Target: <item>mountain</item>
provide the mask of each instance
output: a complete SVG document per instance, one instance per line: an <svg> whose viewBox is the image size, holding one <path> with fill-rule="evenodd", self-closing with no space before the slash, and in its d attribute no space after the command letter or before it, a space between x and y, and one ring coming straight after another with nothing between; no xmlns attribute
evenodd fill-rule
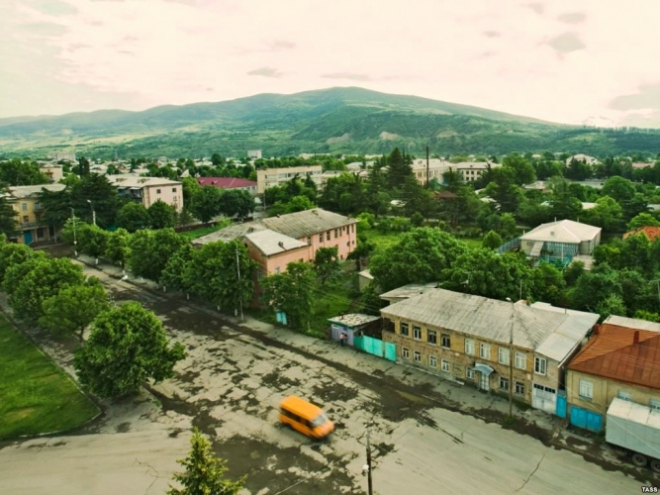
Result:
<svg viewBox="0 0 660 495"><path fill-rule="evenodd" d="M309 91L290 95L264 94L222 102L198 103L180 106L166 105L139 112L109 110L53 116L0 119L0 153L7 156L25 154L39 156L56 151L73 151L99 157L122 156L208 156L214 152L232 156L244 156L248 149L261 149L264 155L293 155L305 152L383 153L395 146L404 146L408 151L420 153L428 144L433 152L444 154L485 153L499 154L514 151L563 151L602 154L660 151L660 134L656 131L627 131L562 125L485 109L411 96L389 94L353 87Z"/></svg>

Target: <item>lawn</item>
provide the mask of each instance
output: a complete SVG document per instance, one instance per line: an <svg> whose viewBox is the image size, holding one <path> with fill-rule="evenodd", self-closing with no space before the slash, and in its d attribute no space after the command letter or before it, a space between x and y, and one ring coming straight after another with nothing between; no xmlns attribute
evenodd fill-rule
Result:
<svg viewBox="0 0 660 495"><path fill-rule="evenodd" d="M82 394L70 377L37 349L28 338L11 325L4 316L0 316L0 439L14 438L18 436L65 431L82 425L96 416L100 411L86 396Z"/></svg>
<svg viewBox="0 0 660 495"><path fill-rule="evenodd" d="M373 242L376 246L376 250L380 251L387 248L401 239L401 236L405 234L405 232L389 233L384 234L374 230L371 230L366 233L369 241ZM482 247L482 237L477 238L457 238L471 248Z"/></svg>
<svg viewBox="0 0 660 495"><path fill-rule="evenodd" d="M219 230L227 226L223 223L218 223L220 224L200 228L183 232L181 232L181 235L191 240L191 241L200 237L210 234Z"/></svg>

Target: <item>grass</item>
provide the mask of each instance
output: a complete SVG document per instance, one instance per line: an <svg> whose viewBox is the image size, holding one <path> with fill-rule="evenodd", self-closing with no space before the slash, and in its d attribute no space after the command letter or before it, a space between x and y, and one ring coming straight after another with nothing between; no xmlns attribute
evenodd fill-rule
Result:
<svg viewBox="0 0 660 495"><path fill-rule="evenodd" d="M189 240L193 240L206 235L210 234L219 230L227 226L226 224L220 223L219 224L211 226L204 227L197 229L186 231L181 233L181 235L189 239Z"/></svg>
<svg viewBox="0 0 660 495"><path fill-rule="evenodd" d="M82 425L97 415L99 410L76 386L69 376L36 348L29 339L10 324L5 317L0 315L0 395L0 438L4 439L25 436L65 431Z"/></svg>
<svg viewBox="0 0 660 495"><path fill-rule="evenodd" d="M366 234L369 241L373 242L376 246L376 250L380 251L387 248L393 244L397 243L406 232L386 233L381 233L375 230L369 230ZM482 247L482 237L477 238L458 238L458 240L464 243L471 248L478 248Z"/></svg>

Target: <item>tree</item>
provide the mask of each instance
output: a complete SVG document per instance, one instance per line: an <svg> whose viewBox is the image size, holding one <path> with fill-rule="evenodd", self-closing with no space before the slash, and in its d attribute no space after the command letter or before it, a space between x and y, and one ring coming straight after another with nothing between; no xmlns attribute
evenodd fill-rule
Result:
<svg viewBox="0 0 660 495"><path fill-rule="evenodd" d="M378 286L385 292L410 283L421 283L439 281L442 270L450 266L460 255L468 250L467 246L449 234L438 229L424 228L419 228L402 235L400 241L390 246L385 250L373 255L370 261L370 271Z"/></svg>
<svg viewBox="0 0 660 495"><path fill-rule="evenodd" d="M162 323L152 312L145 310L138 302L129 302L102 312L93 321L87 344L76 352L74 363L80 384L91 393L101 398L116 398L135 392L146 380L153 379L156 383L172 377L174 365L185 356L184 347L178 343L170 346Z"/></svg>
<svg viewBox="0 0 660 495"><path fill-rule="evenodd" d="M82 269L79 265L75 264L68 258L42 258L33 265L31 270L23 276L9 298L9 302L17 318L28 321L37 321L43 314L43 301L55 295L61 290L67 287L84 284L85 279ZM10 267L8 274L14 269ZM6 277L5 282L10 278Z"/></svg>
<svg viewBox="0 0 660 495"><path fill-rule="evenodd" d="M236 495L243 489L245 477L235 482L227 480L224 476L228 469L224 460L213 455L209 441L195 427L191 440L191 449L188 458L176 461L186 470L181 473L175 473L173 479L184 488L178 489L171 486L166 495Z"/></svg>
<svg viewBox="0 0 660 495"><path fill-rule="evenodd" d="M168 261L161 275L161 281L163 285L169 288L186 292L190 292L190 287L187 281L186 276L190 265L194 260L195 250L191 244L185 244L178 250L174 254Z"/></svg>
<svg viewBox="0 0 660 495"><path fill-rule="evenodd" d="M621 297L615 294L611 294L598 304L596 308L596 312L601 315L601 320L605 319L611 315L626 316L626 309L623 301Z"/></svg>
<svg viewBox="0 0 660 495"><path fill-rule="evenodd" d="M4 194L0 196L0 234L4 234L6 236L11 238L15 237L20 233L17 220L18 214L8 201L7 197Z"/></svg>
<svg viewBox="0 0 660 495"><path fill-rule="evenodd" d="M304 196L294 196L289 202L284 205L284 213L291 213L303 211L308 210L315 208L315 206L308 197Z"/></svg>
<svg viewBox="0 0 660 495"><path fill-rule="evenodd" d="M80 182L74 185L71 189L71 205L79 217L91 224L93 219L92 207L96 216L96 221L97 225L106 228L115 224L116 215L118 211L123 205L121 200L118 196L116 186L112 185L104 175L92 174L83 176Z"/></svg>
<svg viewBox="0 0 660 495"><path fill-rule="evenodd" d="M106 252L106 249L109 233L96 225L90 225L82 231L81 242L81 251L95 259L95 263L98 264L98 258Z"/></svg>
<svg viewBox="0 0 660 495"><path fill-rule="evenodd" d="M613 176L606 180L601 191L601 195L611 197L620 204L621 204L625 201L633 199L635 192L635 187L630 181L619 176Z"/></svg>
<svg viewBox="0 0 660 495"><path fill-rule="evenodd" d="M182 188L184 204L184 208L192 210L192 205L194 204L196 195L200 192L202 188L194 177L186 177L182 179Z"/></svg>
<svg viewBox="0 0 660 495"><path fill-rule="evenodd" d="M301 262L288 263L286 273L272 275L262 279L262 285L264 292L263 297L269 307L275 310L286 313L289 325L298 329L307 329L313 312L313 303L315 296L315 273L309 264Z"/></svg>
<svg viewBox="0 0 660 495"><path fill-rule="evenodd" d="M160 281L161 274L168 262L171 256L179 250L183 245L190 243L186 238L178 234L172 228L167 228L155 231L145 230L140 230L132 235L129 245L131 254L130 261L131 270L136 276L146 278L158 282Z"/></svg>
<svg viewBox="0 0 660 495"><path fill-rule="evenodd" d="M132 233L140 229L148 228L151 222L151 218L149 212L142 203L134 202L128 202L118 211L116 225L125 229L129 232Z"/></svg>
<svg viewBox="0 0 660 495"><path fill-rule="evenodd" d="M622 227L623 221L623 211L620 205L612 198L607 196L603 196L596 201L596 205L595 207L584 212L584 216L587 221L592 224L601 227L608 232L617 231Z"/></svg>
<svg viewBox="0 0 660 495"><path fill-rule="evenodd" d="M641 213L636 216L629 222L627 226L628 230L635 230L647 226L651 226L660 227L660 221L659 221L649 213Z"/></svg>
<svg viewBox="0 0 660 495"><path fill-rule="evenodd" d="M399 150L399 148L394 148L386 160L388 166L387 175L387 181L390 189L395 189L405 182L407 177L413 177L412 165L412 158Z"/></svg>
<svg viewBox="0 0 660 495"><path fill-rule="evenodd" d="M223 194L221 198L221 212L228 217L233 217L244 218L250 215L254 211L255 205L255 199L249 191L238 189L230 189Z"/></svg>
<svg viewBox="0 0 660 495"><path fill-rule="evenodd" d="M622 294L622 289L618 279L616 271L606 264L600 264L590 271L585 271L577 281L576 286L570 291L569 298L574 309L596 312L601 303L613 295L620 298Z"/></svg>
<svg viewBox="0 0 660 495"><path fill-rule="evenodd" d="M5 237L0 244L0 282L4 281L5 273L10 267L24 262L30 258L35 252L28 246L24 244L7 243Z"/></svg>
<svg viewBox="0 0 660 495"><path fill-rule="evenodd" d="M149 207L148 212L152 229L160 229L174 227L176 223L176 208L160 200L158 200Z"/></svg>
<svg viewBox="0 0 660 495"><path fill-rule="evenodd" d="M485 191L487 195L495 201L501 212L515 212L523 196L522 190L517 186L515 172L509 167L501 167L490 170L488 174L490 181Z"/></svg>
<svg viewBox="0 0 660 495"><path fill-rule="evenodd" d="M74 334L82 344L84 331L101 312L108 310L110 306L106 293L97 278L91 278L83 285L76 285L63 288L55 295L43 301L43 316L38 319L41 326L48 329L57 334Z"/></svg>
<svg viewBox="0 0 660 495"><path fill-rule="evenodd" d="M514 153L505 157L502 162L502 166L512 168L514 175L514 179L517 185L529 184L536 181L536 173L532 164L522 156L516 153Z"/></svg>
<svg viewBox="0 0 660 495"><path fill-rule="evenodd" d="M424 222L424 218L422 214L418 212L416 212L411 215L410 220L412 225L416 227L421 227Z"/></svg>
<svg viewBox="0 0 660 495"><path fill-rule="evenodd" d="M483 237L482 244L483 248L488 249L498 249L503 243L502 239L495 231L491 230Z"/></svg>
<svg viewBox="0 0 660 495"><path fill-rule="evenodd" d="M0 183L6 186L21 186L47 184L49 181L47 176L40 171L39 164L33 161L21 160L17 158L11 160L0 162Z"/></svg>
<svg viewBox="0 0 660 495"><path fill-rule="evenodd" d="M338 258L338 246L332 247L321 247L317 250L313 264L317 274L321 281L322 287L330 279L339 273L341 269Z"/></svg>
<svg viewBox="0 0 660 495"><path fill-rule="evenodd" d="M124 269L127 260L128 260L130 252L130 242L131 236L127 230L120 228L115 231L108 234L105 251L104 253L107 258L114 263L118 264Z"/></svg>
<svg viewBox="0 0 660 495"><path fill-rule="evenodd" d="M217 153L213 153L211 157L211 161L213 165L213 166L217 167L224 164L225 162L224 158L220 155Z"/></svg>
<svg viewBox="0 0 660 495"><path fill-rule="evenodd" d="M15 263L6 265L3 280L3 290L9 297L10 306L11 304L11 298L18 288L21 281L39 264L43 262L47 262L49 259L45 252L41 251L33 251L26 259L21 260L17 254Z"/></svg>
<svg viewBox="0 0 660 495"><path fill-rule="evenodd" d="M348 255L347 259L357 260L356 261L358 271L362 269L362 261L367 258L375 251L376 245L368 240L367 236L363 234L358 234L358 239L356 248Z"/></svg>
<svg viewBox="0 0 660 495"><path fill-rule="evenodd" d="M196 218L200 219L204 223L208 223L216 216L221 213L221 201L222 191L219 189L212 186L204 186L194 195L194 201L191 206L190 210Z"/></svg>
<svg viewBox="0 0 660 495"><path fill-rule="evenodd" d="M546 262L541 262L532 272L532 293L534 298L538 300L550 303L556 306L562 306L567 303L565 293L566 282L561 271L551 264Z"/></svg>
<svg viewBox="0 0 660 495"><path fill-rule="evenodd" d="M51 225L56 229L62 228L68 220L72 219L73 213L71 209L73 206L71 195L71 189L68 185L66 189L59 191L51 191L44 189L36 195L43 211L42 218L42 222L47 225ZM85 205L86 210L89 210L89 205Z"/></svg>
<svg viewBox="0 0 660 495"><path fill-rule="evenodd" d="M560 219L576 219L582 210L582 202L574 196L570 189L568 181L559 177L554 177L549 181L552 194L550 201L551 209L551 216Z"/></svg>

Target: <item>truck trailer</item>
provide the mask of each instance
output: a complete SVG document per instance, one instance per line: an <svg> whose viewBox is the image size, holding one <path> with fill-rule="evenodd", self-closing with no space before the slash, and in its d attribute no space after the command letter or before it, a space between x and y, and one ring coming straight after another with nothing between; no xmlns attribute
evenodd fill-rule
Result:
<svg viewBox="0 0 660 495"><path fill-rule="evenodd" d="M656 473L660 473L660 412L643 405L637 404L630 401L614 398L607 411L606 433L605 438L608 443L622 448L632 453L632 462L639 467L644 467L650 464L651 469Z"/></svg>

